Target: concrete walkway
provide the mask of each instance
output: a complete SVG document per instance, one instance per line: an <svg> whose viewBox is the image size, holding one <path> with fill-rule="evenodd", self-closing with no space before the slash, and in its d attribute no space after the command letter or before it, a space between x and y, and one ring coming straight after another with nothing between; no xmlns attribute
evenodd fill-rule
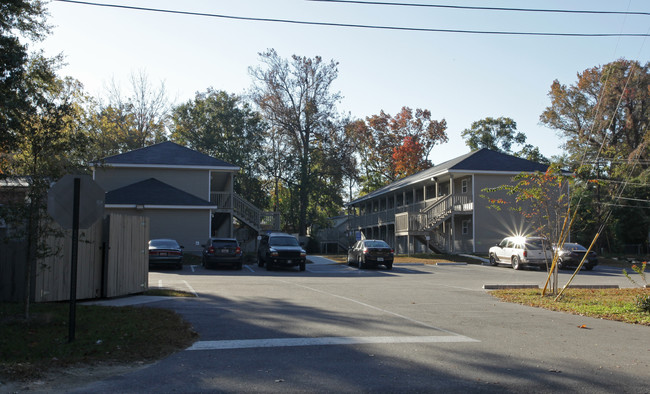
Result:
<svg viewBox="0 0 650 394"><path fill-rule="evenodd" d="M329 259L325 257L321 256L308 255L307 258L310 261L314 264L318 265L321 264L340 264L335 261Z"/></svg>

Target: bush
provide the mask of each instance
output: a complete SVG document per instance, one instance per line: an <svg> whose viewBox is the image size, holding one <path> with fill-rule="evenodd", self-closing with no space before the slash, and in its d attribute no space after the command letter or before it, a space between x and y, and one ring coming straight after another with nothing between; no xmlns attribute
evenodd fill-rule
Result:
<svg viewBox="0 0 650 394"><path fill-rule="evenodd" d="M650 313L650 294L640 294L642 295L637 295L635 299L635 304L638 308L641 311Z"/></svg>

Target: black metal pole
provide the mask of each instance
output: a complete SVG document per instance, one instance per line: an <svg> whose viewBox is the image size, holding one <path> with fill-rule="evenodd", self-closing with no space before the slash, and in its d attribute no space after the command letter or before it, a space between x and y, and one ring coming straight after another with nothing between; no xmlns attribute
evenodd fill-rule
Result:
<svg viewBox="0 0 650 394"><path fill-rule="evenodd" d="M72 239L71 262L70 306L69 309L69 343L74 341L75 337L76 307L77 268L78 246L79 221L80 199L80 178L74 178L73 218L72 227Z"/></svg>

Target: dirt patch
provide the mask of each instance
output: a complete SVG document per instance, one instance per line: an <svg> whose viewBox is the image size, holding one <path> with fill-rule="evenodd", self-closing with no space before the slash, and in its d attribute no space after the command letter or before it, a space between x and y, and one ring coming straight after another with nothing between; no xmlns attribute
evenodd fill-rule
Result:
<svg viewBox="0 0 650 394"><path fill-rule="evenodd" d="M77 365L69 367L63 367L51 369L44 373L37 379L26 381L0 381L0 393L21 393L25 392L34 393L66 393L74 389L82 387L96 381L102 380L110 377L136 371L150 365L143 362L135 362L126 364L112 364L102 363L94 365Z"/></svg>

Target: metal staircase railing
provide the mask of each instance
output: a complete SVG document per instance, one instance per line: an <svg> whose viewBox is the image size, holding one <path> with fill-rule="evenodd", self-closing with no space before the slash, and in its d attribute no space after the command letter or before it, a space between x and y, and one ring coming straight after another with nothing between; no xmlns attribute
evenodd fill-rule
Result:
<svg viewBox="0 0 650 394"><path fill-rule="evenodd" d="M254 205L237 194L233 192L233 214L238 218L257 231L265 229L272 230L280 230L280 212L272 212L262 211Z"/></svg>

